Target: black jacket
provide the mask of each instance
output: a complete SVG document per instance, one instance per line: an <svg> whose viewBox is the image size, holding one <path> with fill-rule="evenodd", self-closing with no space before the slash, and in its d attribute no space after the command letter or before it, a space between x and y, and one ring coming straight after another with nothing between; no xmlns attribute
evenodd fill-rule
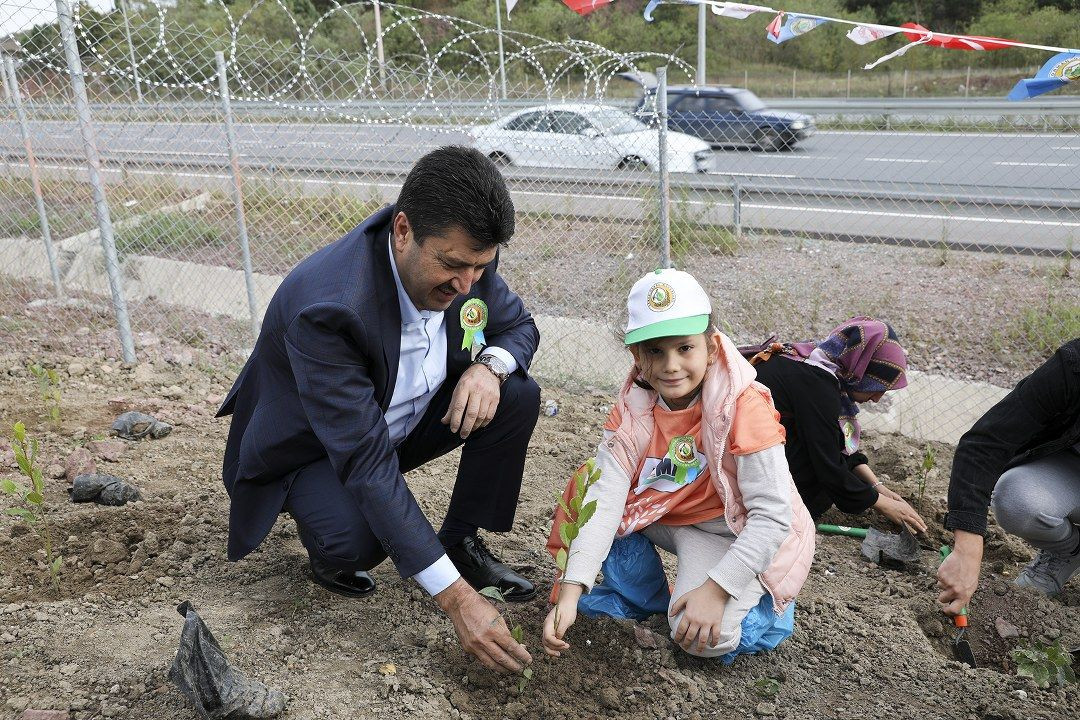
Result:
<svg viewBox="0 0 1080 720"><path fill-rule="evenodd" d="M985 534L988 510L994 485L1006 469L1070 448L1080 442L1080 337L1066 343L1045 363L1017 384L1011 392L984 414L960 440L953 462L948 497L949 510L945 522L946 529Z"/></svg>
<svg viewBox="0 0 1080 720"><path fill-rule="evenodd" d="M757 380L769 388L786 432L785 452L794 481L807 508L815 520L834 503L842 512L861 513L877 502L879 492L851 472L853 467L867 462L866 456L858 452L845 457L843 434L839 425L841 410L838 380L827 371L809 364L775 356L756 365Z"/></svg>
<svg viewBox="0 0 1080 720"><path fill-rule="evenodd" d="M328 456L343 485L351 492L374 533L403 577L413 575L438 559L445 552L402 477L383 415L393 396L399 358L401 325L399 302L389 258L389 227L395 210L392 205L377 212L349 234L306 258L285 278L269 304L256 345L217 416L233 414L224 457L223 479L231 498L228 556L235 561L252 551L266 537L282 507L297 469ZM447 381L452 383L470 364L470 351L462 348L461 306L468 297L482 298L489 308L486 341L509 351L525 374L540 339L531 316L497 273L498 257L465 296L457 298L446 311Z"/></svg>

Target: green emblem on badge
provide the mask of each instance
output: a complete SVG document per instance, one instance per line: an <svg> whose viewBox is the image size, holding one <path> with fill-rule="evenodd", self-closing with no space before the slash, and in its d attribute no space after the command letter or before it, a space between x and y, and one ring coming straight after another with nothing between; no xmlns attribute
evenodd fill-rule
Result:
<svg viewBox="0 0 1080 720"><path fill-rule="evenodd" d="M486 346L486 340L483 332L488 322L488 308L485 302L477 298L473 298L463 304L460 311L460 319L463 335L461 349L468 350L476 343Z"/></svg>
<svg viewBox="0 0 1080 720"><path fill-rule="evenodd" d="M691 434L673 438L670 443L667 456L675 468L674 477L674 482L681 485L694 481L700 469L700 462L697 457L695 440Z"/></svg>

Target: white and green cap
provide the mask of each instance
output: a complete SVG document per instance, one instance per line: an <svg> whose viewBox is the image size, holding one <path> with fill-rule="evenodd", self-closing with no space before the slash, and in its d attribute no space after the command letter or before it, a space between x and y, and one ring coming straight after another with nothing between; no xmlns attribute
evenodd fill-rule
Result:
<svg viewBox="0 0 1080 720"><path fill-rule="evenodd" d="M628 321L625 333L624 344L629 345L656 338L700 334L708 329L712 307L708 295L696 280L689 273L673 269L659 269L639 279L631 289L628 299Z"/></svg>

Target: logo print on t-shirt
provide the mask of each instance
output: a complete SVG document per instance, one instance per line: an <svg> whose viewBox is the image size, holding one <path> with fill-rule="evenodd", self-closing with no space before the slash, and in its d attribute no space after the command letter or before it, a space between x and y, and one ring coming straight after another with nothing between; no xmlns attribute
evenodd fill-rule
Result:
<svg viewBox="0 0 1080 720"><path fill-rule="evenodd" d="M671 452L663 458L647 457L644 463L635 487L635 494L640 494L649 489L669 493L677 491L693 483L700 474L706 469L707 463L705 456L697 450L693 436L680 436L675 451L675 458L671 457ZM680 464L685 469L692 466L696 472L680 473ZM681 482L676 478L681 474L686 476Z"/></svg>

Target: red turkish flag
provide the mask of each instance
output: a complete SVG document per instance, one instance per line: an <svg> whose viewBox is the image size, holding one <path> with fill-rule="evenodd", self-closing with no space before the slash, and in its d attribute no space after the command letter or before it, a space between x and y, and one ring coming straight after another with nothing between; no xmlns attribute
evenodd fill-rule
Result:
<svg viewBox="0 0 1080 720"><path fill-rule="evenodd" d="M583 16L588 14L602 6L610 3L614 0L563 0L565 5L578 14Z"/></svg>
<svg viewBox="0 0 1080 720"><path fill-rule="evenodd" d="M958 50L981 51L1003 49L1015 47L1008 43L1013 42L1002 38L979 36L955 35L940 33L933 33L933 37L926 44L932 46ZM900 27L929 32L926 28L918 24L909 22L904 24ZM912 42L926 37L921 33L904 32L905 36Z"/></svg>

